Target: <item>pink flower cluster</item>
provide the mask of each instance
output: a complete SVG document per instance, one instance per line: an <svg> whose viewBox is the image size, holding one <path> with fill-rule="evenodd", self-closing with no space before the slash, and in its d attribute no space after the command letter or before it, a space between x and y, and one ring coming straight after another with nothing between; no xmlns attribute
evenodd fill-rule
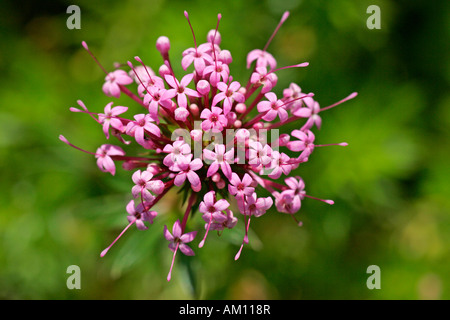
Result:
<svg viewBox="0 0 450 320"><path fill-rule="evenodd" d="M84 42L83 46L107 75L102 88L106 96L118 98L125 93L138 107L129 118L123 115L131 110L124 106L114 106L112 101L99 113L90 111L81 100L77 102L81 108L70 108L71 111L89 114L102 128L107 140L114 136L124 147L136 142L141 149L140 156L128 156L122 147L104 143L96 152L86 151L72 144L62 135L61 140L73 147L95 156L99 169L115 175L117 162L121 161L123 169L133 171L131 192L132 198L126 207L128 224L122 233L101 253L102 257L133 223L141 230L147 229L159 213L151 210L168 191L176 187L180 188L187 202L187 207L182 219L175 222L171 233L165 225L163 235L170 242L169 248L174 254L167 279L170 280L176 254L179 250L186 255L195 255L189 244L196 237L197 231L186 232L188 220L197 209L204 223L204 235L198 246L203 247L210 230L234 229L238 221L236 210L244 221L245 235L235 258L239 258L244 245L249 243L248 234L251 219L265 215L272 206L279 212L289 214L300 225L294 214L298 212L305 197L313 198L333 205L333 200L323 200L307 195L302 177L290 176L291 172L308 160L316 147L326 146L316 144L312 130L321 126L321 112L354 97L356 93L328 107L321 108L311 93L305 93L294 82L278 97L274 90L278 79L277 72L286 68L306 67L308 63L278 68L276 60L266 49L290 13L286 12L263 50L255 49L247 55L247 68L251 70L248 82L244 85L234 79L230 72L232 57L229 51L220 48L221 38L218 28L221 17L219 13L217 27L209 32L204 43L198 45L187 11L185 15L194 36L194 47L186 49L182 54L181 65L186 74L180 78L175 75L169 55L171 41L166 37L157 38L156 48L164 59L157 74L137 56L137 66L128 61L129 70L123 70L123 65L110 72L103 68ZM301 123L292 132L279 135L278 128L288 123ZM267 139L267 132L271 132L271 140ZM284 181L276 181L284 176ZM260 191L267 193L263 197Z"/></svg>

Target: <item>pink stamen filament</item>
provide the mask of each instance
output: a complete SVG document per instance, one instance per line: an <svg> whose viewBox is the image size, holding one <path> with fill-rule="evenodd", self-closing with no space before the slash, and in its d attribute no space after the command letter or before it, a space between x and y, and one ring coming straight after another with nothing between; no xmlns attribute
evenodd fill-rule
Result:
<svg viewBox="0 0 450 320"><path fill-rule="evenodd" d="M357 92L354 92L345 98L331 105L320 109L319 112L321 112L332 108L338 105L343 103L344 102L349 100L352 99L357 96Z"/></svg>
<svg viewBox="0 0 450 320"><path fill-rule="evenodd" d="M193 37L194 41L195 49L197 53L197 44L193 28L189 19L189 17L187 11L184 11L184 14L187 20L189 25L192 32Z"/></svg>
<svg viewBox="0 0 450 320"><path fill-rule="evenodd" d="M108 72L106 70L97 59L94 55L89 49L85 41L82 41L82 45L84 48L91 56L97 64L102 70L104 73L108 75Z"/></svg>
<svg viewBox="0 0 450 320"><path fill-rule="evenodd" d="M172 260L169 272L167 277L167 281L170 281L171 279L171 275L175 259L176 254L179 246L179 242L177 242L176 247L174 251Z"/></svg>
<svg viewBox="0 0 450 320"><path fill-rule="evenodd" d="M289 13L287 10L283 15L279 23L271 36L266 44L263 49L263 51L266 51L269 45L280 28L284 22L285 22L289 15Z"/></svg>
<svg viewBox="0 0 450 320"><path fill-rule="evenodd" d="M117 241L128 229L131 225L135 223L137 219L137 217L135 217L123 230L113 242L105 249L101 252L100 257L104 257L109 250Z"/></svg>

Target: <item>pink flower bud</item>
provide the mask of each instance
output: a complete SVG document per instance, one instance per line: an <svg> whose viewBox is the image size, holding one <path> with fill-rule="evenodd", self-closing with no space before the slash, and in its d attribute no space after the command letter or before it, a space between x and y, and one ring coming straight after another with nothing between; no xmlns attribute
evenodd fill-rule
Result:
<svg viewBox="0 0 450 320"><path fill-rule="evenodd" d="M165 36L161 36L157 39L156 43L156 47L159 52L164 56L167 55L167 54L170 49L170 43L169 39Z"/></svg>
<svg viewBox="0 0 450 320"><path fill-rule="evenodd" d="M207 41L211 43L212 43L214 39L214 45L220 45L221 41L221 36L218 30L217 33L215 29L213 29L209 31L207 35Z"/></svg>
<svg viewBox="0 0 450 320"><path fill-rule="evenodd" d="M222 62L226 64L230 64L232 61L232 57L230 51L226 50L222 50L219 54L219 55L218 59Z"/></svg>
<svg viewBox="0 0 450 320"><path fill-rule="evenodd" d="M238 113L243 113L245 112L247 108L245 104L243 103L238 103L235 108L235 111Z"/></svg>
<svg viewBox="0 0 450 320"><path fill-rule="evenodd" d="M164 64L159 68L159 73L162 78L163 78L167 75L170 75L171 73L169 68Z"/></svg>
<svg viewBox="0 0 450 320"><path fill-rule="evenodd" d="M200 80L197 84L197 90L200 94L204 96L208 94L209 94L210 90L210 85L208 81L204 80Z"/></svg>

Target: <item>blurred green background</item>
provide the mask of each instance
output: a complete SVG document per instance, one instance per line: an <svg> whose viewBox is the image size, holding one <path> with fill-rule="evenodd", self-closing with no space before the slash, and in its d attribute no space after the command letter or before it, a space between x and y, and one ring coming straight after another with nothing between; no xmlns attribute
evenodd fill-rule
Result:
<svg viewBox="0 0 450 320"><path fill-rule="evenodd" d="M437 299L450 299L450 147L450 69L449 48L450 17L448 1L311 0L191 1L58 1L1 1L0 9L0 188L0 299ZM99 171L92 157L70 148L57 139L61 133L78 146L94 151L105 139L101 129L89 116L71 113L69 109L81 98L92 111L100 112L107 103L116 100L102 95L103 74L79 43L84 39L105 67L111 70L114 62L125 62L138 55L156 71L162 63L161 58L155 48L155 41L162 34L171 39L171 58L177 74L181 74L181 52L193 44L192 36L182 10L188 10L197 38L203 43L207 32L215 27L218 12L223 13L220 28L223 49L229 49L233 56L231 71L235 79L244 84L250 73L245 67L246 54L253 49L263 47L286 9L292 13L268 49L282 66L310 61L310 67L280 71L278 84L274 91L279 95L293 81L326 106L357 90L358 98L322 114L323 128L316 135L318 143L349 142L349 147L318 148L309 161L294 173L305 178L308 194L335 200L334 207L307 198L298 217L305 223L299 229L289 216L272 211L252 222L251 246L246 246L239 261L233 259L242 238L242 225L219 238L212 233L203 249L195 249L196 257L186 259L179 253L171 282L165 281L172 256L162 235L163 225L181 216L177 195L171 192L158 207L160 215L146 232L131 228L104 259L98 255L127 224L125 206L130 197L131 173L120 169L115 177ZM81 30L68 30L66 8L75 3L81 8ZM381 8L381 30L368 30L366 8L373 3ZM81 290L69 290L66 286L68 265L78 265L81 269ZM381 271L381 289L368 290L366 268L377 264ZM133 102L122 96L116 103L134 108ZM194 229L202 224L198 215L190 227Z"/></svg>

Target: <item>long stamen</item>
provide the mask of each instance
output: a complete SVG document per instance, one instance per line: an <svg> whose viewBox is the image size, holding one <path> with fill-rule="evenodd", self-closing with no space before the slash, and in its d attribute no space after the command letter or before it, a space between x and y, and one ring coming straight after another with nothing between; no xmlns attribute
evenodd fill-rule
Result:
<svg viewBox="0 0 450 320"><path fill-rule="evenodd" d="M289 13L287 10L283 15L279 23L271 36L265 46L263 50L264 51L266 51L269 45L280 28L284 22L285 22L289 15Z"/></svg>
<svg viewBox="0 0 450 320"><path fill-rule="evenodd" d="M333 200L323 199L322 199L308 195L305 194L305 198L306 197L316 200L327 203L327 204L332 205L334 204L334 201Z"/></svg>
<svg viewBox="0 0 450 320"><path fill-rule="evenodd" d="M89 49L85 41L82 41L82 45L85 49L91 56L98 65L102 70L105 74L109 74L108 73L106 70L101 64L98 60Z"/></svg>
<svg viewBox="0 0 450 320"><path fill-rule="evenodd" d="M98 156L102 156L98 154L93 152L88 151L76 146L71 143L62 135L60 135L59 138L61 141L74 148L85 153Z"/></svg>
<svg viewBox="0 0 450 320"><path fill-rule="evenodd" d="M136 76L142 86L146 89L147 93L151 95L154 100L154 96L149 92L148 88L143 82L140 78L132 63L129 60L127 63L130 68L132 69Z"/></svg>
<svg viewBox="0 0 450 320"><path fill-rule="evenodd" d="M113 242L105 249L101 252L100 257L104 257L109 250L117 241L128 229L131 225L135 223L137 219L137 217L135 217L123 230Z"/></svg>
<svg viewBox="0 0 450 320"><path fill-rule="evenodd" d="M96 122L101 123L98 119L94 117L94 115L98 115L99 113L90 112L81 100L77 100L77 103L81 106L83 110L81 110L77 108L73 107L70 107L69 110L73 112L77 112L86 113L90 115Z"/></svg>
<svg viewBox="0 0 450 320"><path fill-rule="evenodd" d="M208 234L211 224L213 220L213 216L211 212L209 223L208 221L208 224L204 237L199 244L198 247L201 248L203 247L206 240L206 238Z"/></svg>
<svg viewBox="0 0 450 320"><path fill-rule="evenodd" d="M190 22L189 17L187 11L184 11L184 14L187 20L192 32L194 41L195 49L197 52L197 44L193 28Z"/></svg>
<svg viewBox="0 0 450 320"><path fill-rule="evenodd" d="M266 75L267 77L267 74L273 73L284 69L292 68L303 67L307 67L309 64L309 62L303 62L305 63L295 64L297 65L286 66L275 69L269 71Z"/></svg>
<svg viewBox="0 0 450 320"><path fill-rule="evenodd" d="M217 59L215 49L214 43L217 33L219 25L221 18L222 17L220 13L218 15L218 19L214 35L212 42L212 49L214 57L215 65L217 70Z"/></svg>
<svg viewBox="0 0 450 320"><path fill-rule="evenodd" d="M314 145L314 147L319 147L334 146L348 146L348 143L346 142L341 142L343 143L326 144L318 145Z"/></svg>
<svg viewBox="0 0 450 320"><path fill-rule="evenodd" d="M135 56L135 60L142 64L142 65L144 68L146 72L149 77L150 81L153 82L152 76L150 74L147 68L147 67L140 58L139 56Z"/></svg>
<svg viewBox="0 0 450 320"><path fill-rule="evenodd" d="M176 254L179 246L179 242L177 242L176 247L174 251L174 252L170 268L167 278L167 281L170 281L171 279L171 275L175 259Z"/></svg>
<svg viewBox="0 0 450 320"><path fill-rule="evenodd" d="M352 99L357 96L358 93L356 92L354 92L345 98L331 105L320 109L319 112L321 112L332 108L340 104L341 104L346 101Z"/></svg>

